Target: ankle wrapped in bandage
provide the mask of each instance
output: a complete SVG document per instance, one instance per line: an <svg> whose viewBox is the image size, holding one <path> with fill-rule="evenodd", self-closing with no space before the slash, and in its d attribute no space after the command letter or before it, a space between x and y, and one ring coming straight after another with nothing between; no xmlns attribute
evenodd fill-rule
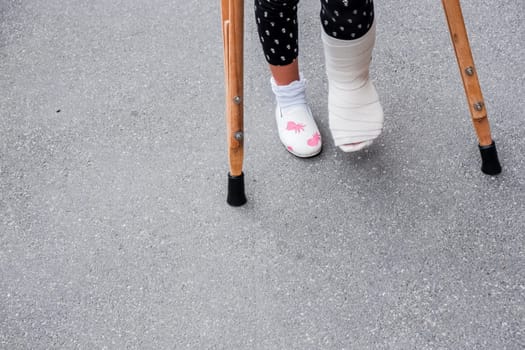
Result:
<svg viewBox="0 0 525 350"><path fill-rule="evenodd" d="M326 69L329 85L329 99L328 104L330 129L336 145L339 146L373 140L381 133L383 122L383 112L376 89L369 78L369 67L375 40L375 22L368 33L356 40L343 40L332 38L322 31L322 37L326 63Z"/></svg>

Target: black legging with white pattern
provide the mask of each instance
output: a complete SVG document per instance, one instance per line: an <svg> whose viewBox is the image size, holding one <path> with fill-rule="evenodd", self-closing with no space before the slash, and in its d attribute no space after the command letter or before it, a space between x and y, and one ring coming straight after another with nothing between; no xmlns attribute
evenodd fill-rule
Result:
<svg viewBox="0 0 525 350"><path fill-rule="evenodd" d="M288 65L298 56L298 36L297 7L299 0L254 0L256 21L260 39L266 59L271 65ZM321 9L320 16L323 29L328 35L338 39L347 40L357 39L367 33L373 22L374 18L373 0L321 0Z"/></svg>

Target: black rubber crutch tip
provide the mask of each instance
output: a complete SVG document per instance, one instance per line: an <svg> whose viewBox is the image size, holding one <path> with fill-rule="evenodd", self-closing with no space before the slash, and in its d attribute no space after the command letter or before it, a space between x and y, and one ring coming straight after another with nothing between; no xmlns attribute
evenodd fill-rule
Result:
<svg viewBox="0 0 525 350"><path fill-rule="evenodd" d="M244 173L238 176L233 176L228 172L228 190L227 203L232 206L240 206L244 205L247 201L245 194Z"/></svg>
<svg viewBox="0 0 525 350"><path fill-rule="evenodd" d="M502 168L499 161L495 143L494 140L491 145L483 146L479 146L480 151L482 160L482 165L481 169L483 173L490 175L496 175L502 172Z"/></svg>

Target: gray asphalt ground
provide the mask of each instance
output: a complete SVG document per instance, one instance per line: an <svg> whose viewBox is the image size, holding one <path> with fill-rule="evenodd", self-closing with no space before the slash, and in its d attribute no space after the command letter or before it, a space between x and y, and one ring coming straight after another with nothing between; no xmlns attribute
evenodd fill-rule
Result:
<svg viewBox="0 0 525 350"><path fill-rule="evenodd" d="M0 349L525 349L525 233L524 20L525 6L522 0L463 0L463 8L494 134L504 170L497 178L481 174L477 146L440 1L377 1L378 36L372 71L386 113L385 133L368 151L345 155L332 146L326 115L326 86L318 19L319 1L303 0L300 9L302 71L309 82L308 93L326 143L321 156L303 161L288 154L279 142L274 125L273 102L268 73L256 35L251 2L246 3L246 148L245 167L248 205L236 209L225 204L227 165L219 1L117 0L0 0Z"/></svg>

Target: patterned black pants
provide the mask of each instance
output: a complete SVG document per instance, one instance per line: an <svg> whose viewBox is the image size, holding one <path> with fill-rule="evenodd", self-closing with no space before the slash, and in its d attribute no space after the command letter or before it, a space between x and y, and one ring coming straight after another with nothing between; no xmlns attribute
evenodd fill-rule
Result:
<svg viewBox="0 0 525 350"><path fill-rule="evenodd" d="M267 62L273 65L288 65L298 56L298 34L297 7L299 0L255 0L255 16L260 40ZM373 22L374 18L373 0L321 0L321 9L320 16L323 29L330 36L344 40L356 39L366 34Z"/></svg>

